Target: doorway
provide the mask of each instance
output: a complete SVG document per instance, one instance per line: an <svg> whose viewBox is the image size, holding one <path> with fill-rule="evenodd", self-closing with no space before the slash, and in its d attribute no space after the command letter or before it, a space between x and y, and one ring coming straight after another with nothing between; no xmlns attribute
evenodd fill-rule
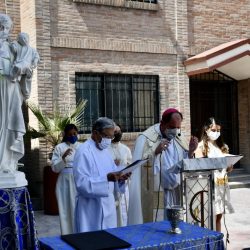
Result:
<svg viewBox="0 0 250 250"><path fill-rule="evenodd" d="M213 71L208 73L200 74L190 77L190 101L191 123L191 133L199 138L201 133L201 129L205 121L210 117L215 117L221 121L223 132L223 138L225 142L229 147L230 153L234 154L238 154L239 150L238 143L238 120L237 81L227 76L222 73L217 71Z"/></svg>

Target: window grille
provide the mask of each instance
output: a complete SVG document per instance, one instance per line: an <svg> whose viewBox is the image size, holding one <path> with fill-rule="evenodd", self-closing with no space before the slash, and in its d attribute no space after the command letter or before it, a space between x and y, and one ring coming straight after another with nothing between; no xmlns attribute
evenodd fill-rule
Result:
<svg viewBox="0 0 250 250"><path fill-rule="evenodd" d="M88 101L86 106L84 115L80 129L83 133L87 133L91 132L92 124L98 117L105 116L113 119L116 123L120 124L124 132L136 132L145 130L150 126L159 121L158 83L159 81L158 76L152 75L131 75L87 73L76 73L75 84L76 82L76 99L77 103L81 99L85 99Z"/></svg>

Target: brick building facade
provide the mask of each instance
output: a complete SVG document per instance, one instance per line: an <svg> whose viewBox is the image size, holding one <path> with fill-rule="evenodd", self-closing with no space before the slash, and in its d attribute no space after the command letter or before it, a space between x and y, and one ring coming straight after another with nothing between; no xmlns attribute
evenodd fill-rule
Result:
<svg viewBox="0 0 250 250"><path fill-rule="evenodd" d="M184 61L190 57L220 44L242 38L250 38L249 19L250 2L246 0L238 1L179 0L169 1L164 0L152 1L107 0L63 0L59 1L39 0L7 0L0 4L0 11L9 15L13 19L14 27L12 34L13 38L21 31L29 33L32 46L37 48L41 58L41 62L35 72L33 82L31 100L39 104L43 110L52 111L54 102L60 106L76 104L76 73L127 75L158 76L158 120L162 111L167 107L178 107L184 115L183 130L190 136L191 112L195 113L195 108L190 111L190 80L185 71ZM48 162L48 150L44 141L33 140L31 145L27 145L25 161L25 170L29 183L30 190L33 197L42 198L43 168ZM249 79L237 83L238 100L237 104L239 112L237 113L239 133L239 152L245 155L242 165L250 170L250 141L248 123L250 116ZM138 131L128 129L124 139L132 147ZM29 113L29 121L32 125L36 123L35 119Z"/></svg>

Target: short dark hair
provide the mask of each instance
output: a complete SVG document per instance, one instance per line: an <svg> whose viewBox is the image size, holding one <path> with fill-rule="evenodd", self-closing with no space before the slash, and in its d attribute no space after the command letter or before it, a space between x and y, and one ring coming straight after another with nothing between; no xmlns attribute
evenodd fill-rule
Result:
<svg viewBox="0 0 250 250"><path fill-rule="evenodd" d="M71 124L67 124L64 129L64 135L62 141L63 142L67 142L67 135L66 137L67 132L73 129L75 129L78 133L78 130L76 126L77 125Z"/></svg>

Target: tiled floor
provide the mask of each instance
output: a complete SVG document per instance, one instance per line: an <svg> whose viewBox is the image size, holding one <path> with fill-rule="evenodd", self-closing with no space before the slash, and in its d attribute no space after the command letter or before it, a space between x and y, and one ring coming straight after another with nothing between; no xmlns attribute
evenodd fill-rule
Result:
<svg viewBox="0 0 250 250"><path fill-rule="evenodd" d="M44 237L51 236L60 235L60 227L59 216L51 215L46 215L45 216L44 211L35 211L35 215L36 227L38 233L38 237Z"/></svg>

